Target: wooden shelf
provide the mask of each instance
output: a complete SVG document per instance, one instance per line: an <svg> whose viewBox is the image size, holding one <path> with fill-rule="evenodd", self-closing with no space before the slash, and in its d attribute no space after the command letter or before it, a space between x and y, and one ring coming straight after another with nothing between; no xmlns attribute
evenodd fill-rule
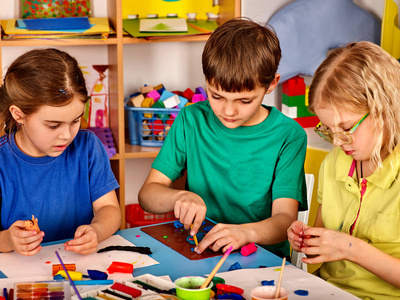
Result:
<svg viewBox="0 0 400 300"><path fill-rule="evenodd" d="M125 143L125 158L129 159L142 158L155 158L160 150L162 148L158 147L144 147L136 145L131 145L127 143L126 145Z"/></svg>
<svg viewBox="0 0 400 300"><path fill-rule="evenodd" d="M112 38L108 38L104 40L98 39L40 39L1 39L1 46L41 46L45 45L64 46L79 46L81 45L86 46L95 45L93 46L104 45L111 45L117 43L117 39L113 37Z"/></svg>
<svg viewBox="0 0 400 300"><path fill-rule="evenodd" d="M123 43L125 44L154 43L176 42L180 42L201 41L207 41L209 37L209 35L193 35L189 36L184 36L164 37L149 39L142 38L126 37L123 38Z"/></svg>

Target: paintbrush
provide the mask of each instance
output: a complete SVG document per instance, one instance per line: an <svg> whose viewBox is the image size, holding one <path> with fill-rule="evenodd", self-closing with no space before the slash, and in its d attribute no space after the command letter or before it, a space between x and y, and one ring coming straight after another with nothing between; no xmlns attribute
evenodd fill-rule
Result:
<svg viewBox="0 0 400 300"><path fill-rule="evenodd" d="M79 300L83 300L82 299L75 285L68 272L68 271L65 266L62 260L57 251L55 251L55 253L66 274L68 278L70 283L74 290Z"/></svg>
<svg viewBox="0 0 400 300"><path fill-rule="evenodd" d="M279 298L280 291L282 278L285 264L286 260L286 256L285 258L284 256L282 264L279 278L275 298Z"/></svg>
<svg viewBox="0 0 400 300"><path fill-rule="evenodd" d="M220 260L209 275L208 276L204 283L200 286L200 289L202 289L206 288L211 281L212 279L215 275L226 259L231 252L233 248L232 245L224 254Z"/></svg>

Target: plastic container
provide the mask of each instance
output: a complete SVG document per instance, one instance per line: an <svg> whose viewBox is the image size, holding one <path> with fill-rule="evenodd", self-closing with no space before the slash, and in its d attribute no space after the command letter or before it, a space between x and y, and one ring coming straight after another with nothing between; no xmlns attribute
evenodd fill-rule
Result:
<svg viewBox="0 0 400 300"><path fill-rule="evenodd" d="M289 295L288 291L283 288L280 289L280 294L278 298L274 297L276 296L276 287L274 286L262 286L254 288L251 292L251 299L254 300L265 300L269 299L282 300L287 300Z"/></svg>
<svg viewBox="0 0 400 300"><path fill-rule="evenodd" d="M129 133L129 141L131 145L138 145L143 146L158 147L162 146L169 129L180 110L179 108L174 108L170 109L164 108L142 108L132 107L125 105L125 110L127 114Z"/></svg>
<svg viewBox="0 0 400 300"><path fill-rule="evenodd" d="M125 206L125 211L127 228L137 227L142 226L155 224L169 221L173 221L177 220L175 217L173 212L162 214L154 214L146 212L141 208L139 204L130 204Z"/></svg>
<svg viewBox="0 0 400 300"><path fill-rule="evenodd" d="M174 283L176 286L176 293L179 298L183 300L210 300L211 290L213 283L212 281L206 288L201 289L199 288L204 282L207 278L202 277L198 276L187 276L176 279Z"/></svg>

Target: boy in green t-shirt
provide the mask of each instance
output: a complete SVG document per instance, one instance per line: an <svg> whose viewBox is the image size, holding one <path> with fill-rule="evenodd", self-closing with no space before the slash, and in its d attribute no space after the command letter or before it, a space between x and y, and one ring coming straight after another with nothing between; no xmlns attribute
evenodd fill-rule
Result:
<svg viewBox="0 0 400 300"><path fill-rule="evenodd" d="M208 101L199 102L182 109L175 120L159 154L152 165L152 169L139 193L139 204L147 211L154 213L174 212L187 230L193 225L190 235L196 234L206 216L218 223L204 238L194 250L200 254L208 247L215 251L225 251L232 245L234 250L252 242L263 245L269 250L281 256L289 256L286 230L297 217L298 208L307 210L304 165L307 139L305 131L293 120L285 116L273 107L262 105L264 95L270 93L278 84L281 75L276 73L281 56L279 42L273 30L244 19L233 19L218 27L206 43L202 58L203 70L207 84ZM186 190L171 189L171 183L183 175L185 170L187 174Z"/></svg>

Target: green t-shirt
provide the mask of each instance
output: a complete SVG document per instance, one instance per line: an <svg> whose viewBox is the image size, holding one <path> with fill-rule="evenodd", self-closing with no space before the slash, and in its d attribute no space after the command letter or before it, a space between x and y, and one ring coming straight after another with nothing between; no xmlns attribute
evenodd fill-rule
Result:
<svg viewBox="0 0 400 300"><path fill-rule="evenodd" d="M225 127L214 114L207 100L183 108L178 115L171 128L160 152L151 167L156 169L174 181L183 175L186 169L187 175L186 188L197 194L204 200L207 207L207 217L219 223L238 224L260 221L271 217L272 201L279 198L293 198L300 202L300 210L307 210L306 189L304 174L304 165L307 143L307 137L305 132L298 123L284 115L275 108L263 106L271 112L268 117L261 123L253 126L243 126L233 129ZM289 245L287 241L276 245L265 246L268 250L273 251L280 249L285 256L289 255Z"/></svg>

